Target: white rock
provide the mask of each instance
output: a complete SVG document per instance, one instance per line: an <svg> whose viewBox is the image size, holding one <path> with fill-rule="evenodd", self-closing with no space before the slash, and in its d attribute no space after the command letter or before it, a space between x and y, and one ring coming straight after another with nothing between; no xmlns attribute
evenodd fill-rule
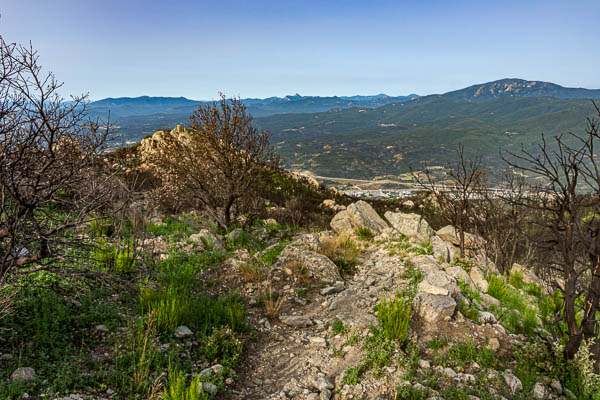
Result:
<svg viewBox="0 0 600 400"><path fill-rule="evenodd" d="M488 287L489 285L482 272L477 266L473 266L470 271L469 275L471 279L475 285L481 292L486 293L488 292Z"/></svg>
<svg viewBox="0 0 600 400"><path fill-rule="evenodd" d="M313 325L312 320L308 317L306 316L280 315L279 320L283 323L289 326L296 327L307 327Z"/></svg>
<svg viewBox="0 0 600 400"><path fill-rule="evenodd" d="M37 375L34 369L30 367L22 367L18 368L12 373L10 377L13 382L18 380L27 382L33 380L37 378Z"/></svg>
<svg viewBox="0 0 600 400"><path fill-rule="evenodd" d="M179 326L175 329L174 334L175 337L180 339L188 337L193 335L193 333L187 326L181 325L183 326Z"/></svg>
<svg viewBox="0 0 600 400"><path fill-rule="evenodd" d="M420 214L404 213L395 213L388 211L384 215L387 220L392 226L395 229L410 239L418 241L428 241L434 234L433 230L425 219Z"/></svg>
<svg viewBox="0 0 600 400"><path fill-rule="evenodd" d="M435 295L426 293L418 293L415 297L412 304L413 309L421 320L426 323L434 323L451 318L454 313L456 306L456 302L452 297L448 296Z"/></svg>
<svg viewBox="0 0 600 400"><path fill-rule="evenodd" d="M522 384L518 377L515 376L510 370L506 370L503 375L505 381L508 386L509 389L512 394L515 394L521 391L523 388Z"/></svg>
<svg viewBox="0 0 600 400"><path fill-rule="evenodd" d="M541 400L547 398L548 394L546 389L544 385L539 382L537 382L534 386L532 390L532 394L533 398Z"/></svg>

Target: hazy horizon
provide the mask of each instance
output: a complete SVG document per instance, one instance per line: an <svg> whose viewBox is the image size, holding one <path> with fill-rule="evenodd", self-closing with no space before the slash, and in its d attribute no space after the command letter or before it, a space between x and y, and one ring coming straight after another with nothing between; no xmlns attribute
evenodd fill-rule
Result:
<svg viewBox="0 0 600 400"><path fill-rule="evenodd" d="M65 83L64 94L89 93L91 99L146 96L183 97L199 100L215 99L219 91L244 98L281 97L297 93L313 96L342 96L384 94L392 96L441 93L508 77L551 82L568 87L600 88L600 78L595 67L600 61L596 43L599 28L588 20L600 10L600 2L585 0L572 5L562 1L545 1L489 3L470 0L454 2L376 1L372 2L348 1L342 5L313 1L231 1L222 3L173 1L169 4L156 1L90 1L60 0L53 2L34 0L7 0L1 9L0 33L7 41L33 45L40 55L40 63Z"/></svg>

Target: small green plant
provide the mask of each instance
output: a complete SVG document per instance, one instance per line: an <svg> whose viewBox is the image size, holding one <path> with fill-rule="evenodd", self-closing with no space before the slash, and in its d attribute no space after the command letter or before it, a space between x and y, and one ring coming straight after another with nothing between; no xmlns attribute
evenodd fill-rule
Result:
<svg viewBox="0 0 600 400"><path fill-rule="evenodd" d="M349 331L344 325L342 321L341 320L336 318L333 322L332 326L333 332L335 335L344 334L348 333Z"/></svg>
<svg viewBox="0 0 600 400"><path fill-rule="evenodd" d="M496 369L499 363L498 359L495 352L485 346L478 348L469 340L465 342L455 343L442 355L438 357L437 361L444 366L459 366L463 367L467 364L475 361L485 368Z"/></svg>
<svg viewBox="0 0 600 400"><path fill-rule="evenodd" d="M430 242L428 241L424 241L419 244L420 247L415 250L416 255L433 255L433 248Z"/></svg>
<svg viewBox="0 0 600 400"><path fill-rule="evenodd" d="M360 240L369 241L373 239L374 235L372 231L368 228L364 227L361 227L356 230L356 234L359 238Z"/></svg>
<svg viewBox="0 0 600 400"><path fill-rule="evenodd" d="M398 386L396 390L395 397L396 400L427 400L430 396L430 389L427 388L423 390L416 388L411 385L405 385L401 386Z"/></svg>
<svg viewBox="0 0 600 400"><path fill-rule="evenodd" d="M471 302L469 306L464 300L461 300L460 307L460 311L463 315L466 318L473 321L478 321L478 318L479 312L477 308L474 303L475 302Z"/></svg>
<svg viewBox="0 0 600 400"><path fill-rule="evenodd" d="M534 283L528 283L526 286L526 292L531 295L539 298L542 294L542 290L540 286Z"/></svg>
<svg viewBox="0 0 600 400"><path fill-rule="evenodd" d="M362 349L364 353L364 357L360 364L350 368L345 371L342 381L342 385L346 384L355 385L360 382L362 375L368 371L374 369L376 377L381 377L379 370L389 364L396 347L394 342L387 339L383 331L372 326L370 328L370 334L363 339L363 344ZM353 344L361 340L358 336L353 336L347 341L346 345Z"/></svg>
<svg viewBox="0 0 600 400"><path fill-rule="evenodd" d="M534 308L528 307L525 311L523 315L523 333L529 335L533 335L538 325L538 321L536 312Z"/></svg>
<svg viewBox="0 0 600 400"><path fill-rule="evenodd" d="M509 283L514 287L517 289L521 289L522 288L524 284L523 277L523 272L519 270L513 270L510 274L509 279Z"/></svg>
<svg viewBox="0 0 600 400"><path fill-rule="evenodd" d="M428 347L433 350L438 350L442 349L448 345L449 341L447 338L434 338L427 343L427 347Z"/></svg>
<svg viewBox="0 0 600 400"><path fill-rule="evenodd" d="M243 344L231 329L226 327L215 327L212 332L207 338L204 347L204 354L209 361L213 362L217 362L228 368L233 368L238 364L243 348Z"/></svg>
<svg viewBox="0 0 600 400"><path fill-rule="evenodd" d="M455 266L461 267L463 269L469 274L471 270L475 265L472 260L465 258L456 257L452 262L452 265Z"/></svg>
<svg viewBox="0 0 600 400"><path fill-rule="evenodd" d="M390 300L382 299L377 307L377 317L379 324L387 338L391 340L397 340L402 344L406 341L410 322L411 310L411 304L410 302L396 296L394 300Z"/></svg>
<svg viewBox="0 0 600 400"><path fill-rule="evenodd" d="M162 392L162 400L208 400L208 395L202 391L202 383L200 382L200 378L198 374L194 374L189 385L187 385L185 375L183 372L176 370L170 366L169 368L167 388Z"/></svg>
<svg viewBox="0 0 600 400"><path fill-rule="evenodd" d="M499 276L493 274L489 276L488 294L493 297L501 301L505 299L507 295L507 288L503 278Z"/></svg>

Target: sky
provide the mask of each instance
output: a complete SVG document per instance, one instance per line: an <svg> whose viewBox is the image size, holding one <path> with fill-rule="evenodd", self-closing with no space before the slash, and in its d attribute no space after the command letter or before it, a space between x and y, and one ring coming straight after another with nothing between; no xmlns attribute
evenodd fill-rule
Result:
<svg viewBox="0 0 600 400"><path fill-rule="evenodd" d="M386 93L396 95L441 93L503 78L518 78L553 82L568 87L600 88L600 45L597 40L600 35L600 0L495 0L416 0L412 1L338 0L161 1L151 0L0 0L0 33L5 41L32 45L39 53L41 65L62 81L64 95L89 93L90 98L153 96L182 96L193 99L215 99L220 91L229 96L256 97L282 96L295 93L324 96Z"/></svg>

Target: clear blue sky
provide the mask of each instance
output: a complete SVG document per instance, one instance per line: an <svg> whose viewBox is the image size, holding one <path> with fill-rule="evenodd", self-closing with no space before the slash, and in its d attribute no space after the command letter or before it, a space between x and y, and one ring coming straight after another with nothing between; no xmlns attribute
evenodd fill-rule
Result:
<svg viewBox="0 0 600 400"><path fill-rule="evenodd" d="M281 96L298 92L305 95L341 95L386 93L391 95L439 93L506 77L550 81L566 86L600 88L600 23L600 0L501 0L440 1L432 0L398 1L308 0L189 1L87 0L1 0L0 34L7 40L25 43L31 41L40 54L42 66L55 72L59 80L65 81L65 93L89 92L92 99L126 96L183 96L195 99L213 99L219 91L243 97Z"/></svg>

